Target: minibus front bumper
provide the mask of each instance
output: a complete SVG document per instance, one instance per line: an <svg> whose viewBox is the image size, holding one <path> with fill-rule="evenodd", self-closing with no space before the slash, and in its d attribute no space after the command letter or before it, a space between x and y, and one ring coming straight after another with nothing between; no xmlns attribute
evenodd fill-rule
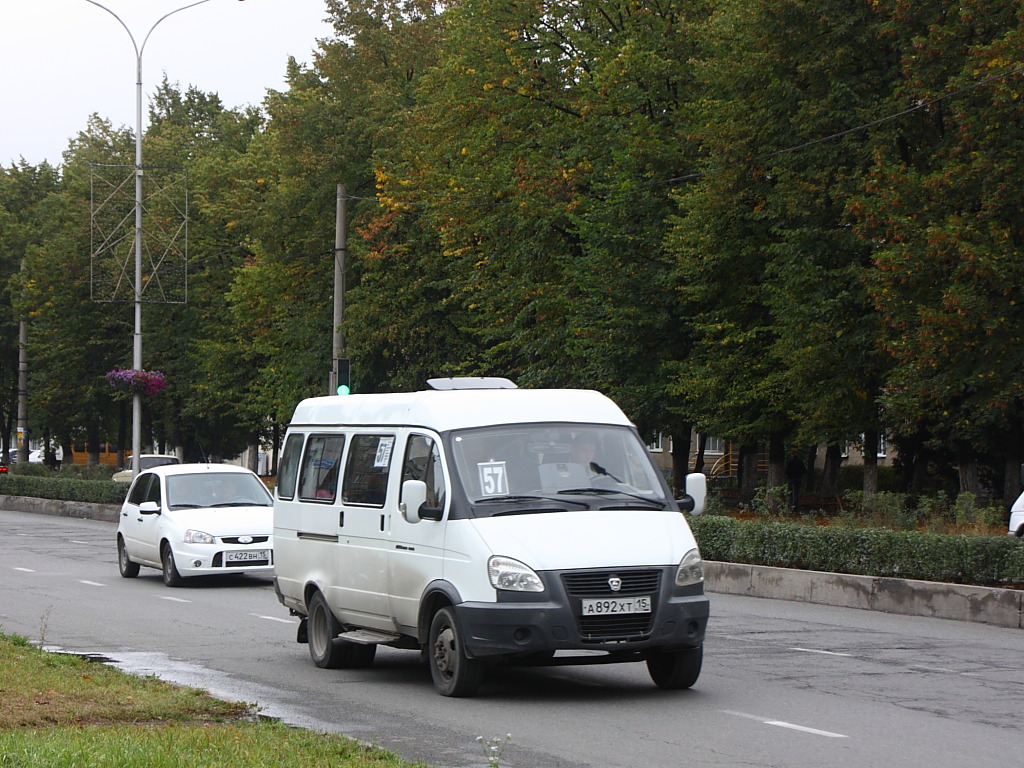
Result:
<svg viewBox="0 0 1024 768"><path fill-rule="evenodd" d="M610 596L600 585L604 574L588 572L581 588L575 587L558 572L541 575L548 589L536 596L522 593L499 592L497 603L467 602L455 606L467 655L474 658L570 651L640 652L650 650L660 651L700 646L703 642L709 613L709 601L703 593L703 583L679 588L672 583L675 569L664 569L658 585L645 595L633 594L628 590ZM627 576L629 572L620 570L615 575ZM644 592L641 587L631 592Z"/></svg>

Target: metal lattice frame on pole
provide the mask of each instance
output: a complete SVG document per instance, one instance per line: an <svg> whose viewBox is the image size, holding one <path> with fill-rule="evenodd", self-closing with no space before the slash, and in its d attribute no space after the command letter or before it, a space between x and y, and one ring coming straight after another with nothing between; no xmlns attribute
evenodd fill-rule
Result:
<svg viewBox="0 0 1024 768"><path fill-rule="evenodd" d="M134 276L136 249L134 166L92 164L90 194L91 255L90 260L90 295L93 302L132 302L135 297ZM188 172L179 168L154 167L144 169L150 188L143 200L142 274L139 294L143 302L180 304L188 301Z"/></svg>

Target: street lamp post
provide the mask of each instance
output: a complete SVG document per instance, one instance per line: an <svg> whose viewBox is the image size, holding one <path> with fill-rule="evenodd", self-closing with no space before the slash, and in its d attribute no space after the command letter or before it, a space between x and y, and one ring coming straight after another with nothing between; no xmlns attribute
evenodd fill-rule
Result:
<svg viewBox="0 0 1024 768"><path fill-rule="evenodd" d="M128 34L136 53L136 122L135 145L135 217L134 311L133 370L142 371L142 240L143 230L142 219L143 201L142 120L143 85L142 74L142 57L148 39L157 26L168 17L181 11L206 3L211 0L198 0L164 14L152 25L139 45L130 28L115 12L95 0L85 0L109 13L118 21ZM137 392L133 394L132 461L133 478L140 472L142 406L141 394Z"/></svg>

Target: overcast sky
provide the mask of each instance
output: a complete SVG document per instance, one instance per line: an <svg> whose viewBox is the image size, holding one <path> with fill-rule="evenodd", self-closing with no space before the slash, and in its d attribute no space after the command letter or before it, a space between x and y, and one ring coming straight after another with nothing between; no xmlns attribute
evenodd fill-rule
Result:
<svg viewBox="0 0 1024 768"><path fill-rule="evenodd" d="M128 34L114 16L85 0L0 0L0 165L9 167L22 156L30 163L60 164L70 139L85 128L89 115L95 112L115 125L134 128L136 111L136 53ZM288 55L309 65L318 39L332 36L324 0L209 0L159 21L143 50L143 120L148 114L148 99L165 74L183 89L193 85L205 92L217 92L226 108L261 104L267 89L283 90ZM140 46L148 31L162 16L195 0L98 0L123 20Z"/></svg>

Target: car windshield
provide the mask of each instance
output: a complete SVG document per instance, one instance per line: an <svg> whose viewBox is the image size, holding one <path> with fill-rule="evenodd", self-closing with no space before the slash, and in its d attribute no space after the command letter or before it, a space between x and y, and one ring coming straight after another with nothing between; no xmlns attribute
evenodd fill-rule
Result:
<svg viewBox="0 0 1024 768"><path fill-rule="evenodd" d="M173 456L140 456L140 469L144 470L166 465L179 464L178 458Z"/></svg>
<svg viewBox="0 0 1024 768"><path fill-rule="evenodd" d="M246 506L272 506L272 498L263 483L254 475L244 473L224 472L203 472L192 474L171 475L167 477L167 504L169 509L229 507Z"/></svg>
<svg viewBox="0 0 1024 768"><path fill-rule="evenodd" d="M544 424L510 425L463 430L453 433L451 443L458 480L473 506L474 514L483 516L578 509L642 508L661 509L669 507L664 485L637 434L626 426L548 423Z"/></svg>

